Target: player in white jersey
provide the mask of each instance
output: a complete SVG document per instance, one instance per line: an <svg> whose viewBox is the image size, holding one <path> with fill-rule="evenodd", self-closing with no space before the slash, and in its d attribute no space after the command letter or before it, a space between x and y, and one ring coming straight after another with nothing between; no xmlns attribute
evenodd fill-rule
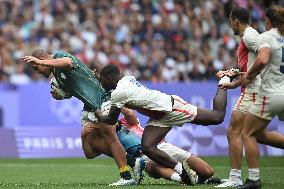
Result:
<svg viewBox="0 0 284 189"><path fill-rule="evenodd" d="M186 174L190 174L181 163L174 160L165 153L157 148L158 143L164 138L174 125L181 126L185 123L189 123L207 125L216 125L223 122L226 111L227 97L227 93L226 89L218 89L218 90L213 102L213 110L208 110L196 107L188 103L179 97L174 95L169 95L156 90L149 89L137 81L134 77L130 76L121 77L118 67L115 65L106 65L101 71L100 76L100 80L103 86L108 90L114 90L111 94L111 99L112 105L108 116L102 116L100 112L96 110L96 115L98 119L106 123L116 123L122 107L126 107L134 109L143 114L150 117L150 118L145 128L142 138L142 149L143 153L160 165L173 169L183 177L181 178L186 178Z"/></svg>
<svg viewBox="0 0 284 189"><path fill-rule="evenodd" d="M225 182L215 187L234 187L242 185L241 170L241 165L243 148L243 144L241 139L241 135L243 128L245 115L249 108L254 102L259 89L260 83L261 81L260 76L257 76L255 80L247 86L241 85L241 77L238 78L231 82L221 84L221 88L233 89L241 86L241 94L232 112L231 117L230 124L227 131L227 137L229 145L229 150L231 169L229 177ZM257 48L256 44L258 36L259 36L258 32L249 25L249 12L245 8L237 7L232 10L230 16L230 24L234 34L241 38L237 52L238 63L238 67L241 72L245 72L251 68L254 62L256 56ZM217 73L217 77L227 73L229 73L225 71L221 71Z"/></svg>
<svg viewBox="0 0 284 189"><path fill-rule="evenodd" d="M252 82L259 73L261 73L262 80L260 90L255 103L250 107L249 112L245 118L244 128L242 133L248 167L249 177L243 185L238 187L239 189L261 188L261 184L259 172L259 151L257 142L264 143L283 148L284 146L284 136L275 132L265 132L265 130L272 118L278 115L279 119L283 121L284 109L284 30L284 8L275 6L267 9L265 20L266 27L268 31L260 35L257 42L258 52L255 62L250 70L244 75L243 83L247 85ZM269 140L273 137L273 141Z"/></svg>
<svg viewBox="0 0 284 189"><path fill-rule="evenodd" d="M164 167L156 163L146 156L141 153L141 140L144 129L140 125L139 120L136 115L134 111L126 108L122 108L121 113L125 116L118 121L116 129L117 135L120 141L127 153L129 165L131 165L134 169L134 175L137 182L139 184L143 177L142 170L145 169L146 173L151 177L157 179L162 178L176 182L183 183L179 174L172 169ZM219 178L213 177L214 173L213 168L204 161L198 157L188 152L162 140L157 147L167 153L171 157L177 161L181 162L185 161L192 168L193 172L191 179L197 180L198 184L217 184L221 182ZM112 103L108 101L103 103L101 107L101 111L103 115L107 115L109 111ZM98 147L99 138L93 138L92 140L94 153L99 153L96 150Z"/></svg>

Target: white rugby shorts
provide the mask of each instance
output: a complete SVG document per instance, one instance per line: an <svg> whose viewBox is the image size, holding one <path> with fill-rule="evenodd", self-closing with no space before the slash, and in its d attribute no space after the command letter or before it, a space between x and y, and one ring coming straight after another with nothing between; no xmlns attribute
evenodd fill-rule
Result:
<svg viewBox="0 0 284 189"><path fill-rule="evenodd" d="M250 107L249 112L254 115L263 119L268 120L272 120L277 114L281 121L284 121L284 95L282 94L275 94L263 95L259 94L256 99L256 102Z"/></svg>
<svg viewBox="0 0 284 189"><path fill-rule="evenodd" d="M162 127L182 126L184 123L188 123L192 121L196 117L197 113L197 107L191 104L190 104L178 96L174 95L172 95L174 101L172 109L172 111L167 113L163 118L158 120L150 118L146 125L147 126L148 125Z"/></svg>
<svg viewBox="0 0 284 189"><path fill-rule="evenodd" d="M250 93L245 91L243 92L242 92L235 105L233 109L233 110L238 111L244 113L246 113L255 101L256 101L257 93Z"/></svg>

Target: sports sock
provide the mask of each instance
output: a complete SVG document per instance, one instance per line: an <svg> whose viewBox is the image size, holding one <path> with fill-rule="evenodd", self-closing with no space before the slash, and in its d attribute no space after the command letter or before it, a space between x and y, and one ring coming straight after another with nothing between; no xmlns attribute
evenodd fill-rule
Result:
<svg viewBox="0 0 284 189"><path fill-rule="evenodd" d="M128 180L132 179L129 169L129 167L127 166L123 166L125 167L122 167L118 170L120 170L120 174L121 178L126 179L124 180Z"/></svg>
<svg viewBox="0 0 284 189"><path fill-rule="evenodd" d="M237 169L231 169L230 174L230 179L234 181L238 181L241 180L241 170Z"/></svg>
<svg viewBox="0 0 284 189"><path fill-rule="evenodd" d="M173 181L180 182L182 181L180 175L178 173L174 172L171 176L171 180Z"/></svg>
<svg viewBox="0 0 284 189"><path fill-rule="evenodd" d="M182 165L179 161L174 168L175 172L179 173L177 174L182 174L182 169L183 171Z"/></svg>
<svg viewBox="0 0 284 189"><path fill-rule="evenodd" d="M249 170L248 168L249 176L249 180L256 181L260 179L259 168L250 168Z"/></svg>

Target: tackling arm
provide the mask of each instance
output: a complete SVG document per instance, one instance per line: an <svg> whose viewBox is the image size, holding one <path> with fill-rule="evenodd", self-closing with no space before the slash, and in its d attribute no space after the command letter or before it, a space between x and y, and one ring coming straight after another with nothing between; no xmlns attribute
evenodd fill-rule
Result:
<svg viewBox="0 0 284 189"><path fill-rule="evenodd" d="M97 117L99 121L105 123L109 125L113 125L117 122L119 115L121 111L122 110L114 106L111 106L109 113L107 116L103 116L100 110L96 110L95 112L95 116Z"/></svg>

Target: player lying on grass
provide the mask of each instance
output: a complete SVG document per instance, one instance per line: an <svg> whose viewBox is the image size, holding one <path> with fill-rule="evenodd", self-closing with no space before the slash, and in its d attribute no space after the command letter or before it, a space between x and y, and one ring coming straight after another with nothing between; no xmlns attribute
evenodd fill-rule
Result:
<svg viewBox="0 0 284 189"><path fill-rule="evenodd" d="M100 112L96 110L96 115L100 121L109 124L115 124L117 121L122 107L127 107L136 110L140 113L149 117L150 118L143 133L141 145L143 153L162 166L173 169L182 176L191 174L187 171L186 164L178 162L170 157L167 153L157 148L157 146L162 139L166 136L173 126L181 126L185 123L190 123L202 125L217 125L223 122L226 113L227 95L227 89L218 89L213 101L213 110L202 109L192 105L175 95L169 95L156 90L152 90L140 83L132 76L121 76L119 69L116 65L106 65L101 71L100 76L100 80L105 89L109 91L114 90L111 94L111 106L109 114L106 116L102 116Z"/></svg>
<svg viewBox="0 0 284 189"><path fill-rule="evenodd" d="M108 149L109 152L115 160L120 171L121 179L114 185L128 185L137 183L132 179L127 164L126 157L126 153L119 141L111 125L107 125L101 122L97 122L94 115L94 111L100 107L102 102L106 100L111 96L104 90L94 74L87 66L74 56L68 53L64 52L55 53L53 56L41 50L37 50L33 52L32 56L24 56L23 58L27 63L31 64L34 70L47 77L52 73L60 87L66 92L72 96L76 97L84 103L84 110L82 114L82 120L83 126L81 134L82 142L82 147L86 157L89 158L93 158L92 148L89 143L91 139L95 136L104 141L104 149ZM53 93L53 98L60 100L59 96L55 93Z"/></svg>
<svg viewBox="0 0 284 189"><path fill-rule="evenodd" d="M156 179L161 178L181 183L183 182L179 174L173 169L164 167L161 165L153 161L141 152L141 140L144 129L140 125L139 121L133 110L122 108L122 113L124 117L118 121L116 131L119 139L121 143L125 149L127 153L128 161L130 166L134 168L134 173L137 183L139 184L142 178L142 171L144 168L147 174L151 177ZM162 150L175 160L179 162L186 162L191 170L191 176L187 179L191 179L190 183L194 184L197 183L202 184L206 183L211 184L220 184L220 179L212 177L214 174L212 167L205 162L199 158L186 151L179 148L169 143L163 141L158 144L158 149ZM111 101L107 102L104 102L102 106L101 111L104 115L107 115L111 106ZM98 144L95 138L93 141L94 146ZM95 155L99 155L98 151ZM93 149L95 152L96 150L94 147Z"/></svg>

